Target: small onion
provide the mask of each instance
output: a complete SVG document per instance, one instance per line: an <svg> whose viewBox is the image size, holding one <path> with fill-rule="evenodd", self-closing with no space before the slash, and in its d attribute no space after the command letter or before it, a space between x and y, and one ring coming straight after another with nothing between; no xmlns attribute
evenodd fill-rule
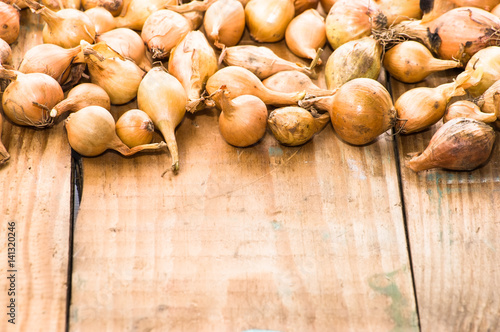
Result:
<svg viewBox="0 0 500 332"><path fill-rule="evenodd" d="M0 39L2 39L9 44L14 43L17 39L19 35L20 29L20 11L13 6L3 2L0 2L0 20L1 24L0 29Z"/></svg>
<svg viewBox="0 0 500 332"><path fill-rule="evenodd" d="M497 116L494 112L490 113L483 113L478 105L471 101L467 100L460 100L455 102L448 106L445 113L443 117L443 122L445 123L455 118L464 117L473 119L487 123L495 122L497 120Z"/></svg>
<svg viewBox="0 0 500 332"><path fill-rule="evenodd" d="M119 138L130 148L140 145L152 143L154 129L154 124L148 115L144 112L138 109L133 109L127 111L120 116L116 123L116 132Z"/></svg>
<svg viewBox="0 0 500 332"><path fill-rule="evenodd" d="M287 26L293 18L295 14L294 0L252 0L245 6L245 18L251 37L258 42L276 42L281 40L284 38Z"/></svg>
<svg viewBox="0 0 500 332"><path fill-rule="evenodd" d="M478 84L470 87L466 90L474 97L477 97L484 93L487 89L500 79L500 46L490 46L480 50L471 57L464 70L469 71L474 70L477 68L488 68L484 70L481 78Z"/></svg>
<svg viewBox="0 0 500 332"><path fill-rule="evenodd" d="M96 37L106 32L116 28L116 24L113 16L110 12L105 9L101 7L95 7L89 9L84 12L90 19L93 23L95 28Z"/></svg>
<svg viewBox="0 0 500 332"><path fill-rule="evenodd" d="M275 91L289 93L298 93L305 91L309 97L313 96L317 97L334 95L335 91L324 89L321 88L314 83L309 76L301 72L291 70L293 71L281 71L269 77L262 81L263 85L268 88Z"/></svg>
<svg viewBox="0 0 500 332"><path fill-rule="evenodd" d="M245 15L244 8L240 2L236 0L219 0L209 7L205 13L203 24L207 39L217 47L221 49L225 47L235 46L241 39L245 29Z"/></svg>
<svg viewBox="0 0 500 332"><path fill-rule="evenodd" d="M50 112L50 117L57 117L67 112L75 112L87 106L100 106L110 111L111 109L110 98L104 89L97 85L92 83L80 83L69 91L65 99L56 104Z"/></svg>

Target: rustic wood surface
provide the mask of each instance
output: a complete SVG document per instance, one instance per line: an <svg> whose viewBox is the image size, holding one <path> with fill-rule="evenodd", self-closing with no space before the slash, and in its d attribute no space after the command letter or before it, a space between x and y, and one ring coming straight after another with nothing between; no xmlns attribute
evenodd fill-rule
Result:
<svg viewBox="0 0 500 332"><path fill-rule="evenodd" d="M2 238L0 242L1 271L0 286L2 312L0 322L0 331L64 331L66 320L68 265L68 253L70 241L71 195L71 151L62 125L44 130L20 127L4 120L2 138L11 156L9 162L0 167L0 231ZM23 9L22 16L23 27L18 41L12 45L14 62L18 65L24 53L33 46L42 42L41 30L43 21L37 16ZM12 269L8 264L8 222L15 222L15 288L16 317L14 325L8 322L7 307L11 297L7 295L11 284L7 278Z"/></svg>
<svg viewBox="0 0 500 332"><path fill-rule="evenodd" d="M416 173L403 166L401 168L403 192L419 311L422 331L500 331L500 255L499 251L500 217L498 213L500 204L500 142L498 135L491 158L485 166L471 172L460 172L437 169ZM410 158L411 154L423 151L434 133L442 122L419 134L398 136L401 166ZM458 72L452 71L435 74L425 81L415 85L404 85L392 79L393 97L397 99L404 91L416 86L436 86L440 84L451 82Z"/></svg>

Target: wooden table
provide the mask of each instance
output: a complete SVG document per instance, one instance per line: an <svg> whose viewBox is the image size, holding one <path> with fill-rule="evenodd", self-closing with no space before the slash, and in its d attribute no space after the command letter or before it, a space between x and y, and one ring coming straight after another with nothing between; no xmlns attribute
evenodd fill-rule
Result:
<svg viewBox="0 0 500 332"><path fill-rule="evenodd" d="M218 132L218 110L210 109L186 117L177 130L181 167L179 174L160 176L170 164L169 153L148 153L126 158L111 151L97 157L73 161L62 122L48 130L22 128L5 121L2 138L12 157L8 164L0 168L1 258L0 298L3 309L0 331L133 331L500 331L500 218L497 213L500 202L500 153L498 138L489 164L473 172L454 172L437 169L416 174L403 165L409 154L424 150L439 124L422 133L405 136L382 135L376 142L359 148L342 142L329 125L311 141L300 147L282 147L269 132L258 145L242 149L227 145ZM22 11L23 30L13 49L17 65L25 51L41 42L42 20L27 10ZM16 254L15 261L16 325L8 323L9 288L7 248L8 222L15 222ZM451 81L457 72L436 73L418 86L432 86ZM393 98L416 85L406 85L390 79ZM284 43L268 45L282 56L305 64L287 52ZM135 101L112 110L115 117L136 105ZM76 180L83 180L81 198L74 189Z"/></svg>

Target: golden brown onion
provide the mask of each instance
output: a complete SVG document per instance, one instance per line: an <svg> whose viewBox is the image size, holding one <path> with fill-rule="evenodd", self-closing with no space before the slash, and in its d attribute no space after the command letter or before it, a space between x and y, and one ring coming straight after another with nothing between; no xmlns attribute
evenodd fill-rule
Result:
<svg viewBox="0 0 500 332"><path fill-rule="evenodd" d="M0 2L0 23L1 21L0 30L0 38L10 44L14 43L17 39L19 35L20 29L20 11L13 6L3 2Z"/></svg>
<svg viewBox="0 0 500 332"><path fill-rule="evenodd" d="M221 49L225 47L235 46L240 41L245 29L245 15L244 8L240 2L236 0L219 0L210 6L205 13L203 24L207 39L217 47Z"/></svg>
<svg viewBox="0 0 500 332"><path fill-rule="evenodd" d="M258 42L276 42L281 40L284 38L287 26L293 18L295 14L294 0L252 0L245 6L245 18L251 37Z"/></svg>
<svg viewBox="0 0 500 332"><path fill-rule="evenodd" d="M67 112L75 112L87 106L101 106L109 111L111 110L110 99L105 90L96 84L90 83L82 83L77 85L69 91L65 99L56 104L50 112L50 117L56 117Z"/></svg>
<svg viewBox="0 0 500 332"><path fill-rule="evenodd" d="M149 16L158 11L162 10L165 6L177 4L177 0L126 0L120 15L121 16L115 17L115 21L116 27L121 27L128 28L139 31L143 29L143 25L144 25Z"/></svg>
<svg viewBox="0 0 500 332"><path fill-rule="evenodd" d="M101 34L116 28L116 24L113 16L110 12L105 9L101 7L96 7L88 9L84 12L94 24L96 35L96 37Z"/></svg>
<svg viewBox="0 0 500 332"><path fill-rule="evenodd" d="M153 122L146 113L138 109L131 109L122 114L116 122L116 132L119 138L130 148L140 145L152 143L151 142L153 138L154 128Z"/></svg>

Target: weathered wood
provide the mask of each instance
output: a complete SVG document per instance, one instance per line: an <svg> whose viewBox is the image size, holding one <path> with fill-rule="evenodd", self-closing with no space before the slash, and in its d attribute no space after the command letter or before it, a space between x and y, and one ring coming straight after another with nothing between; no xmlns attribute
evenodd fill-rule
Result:
<svg viewBox="0 0 500 332"><path fill-rule="evenodd" d="M85 158L82 202L75 227L72 294L70 313L70 330L243 331L253 329L288 331L365 331L418 330L392 138L384 135L376 143L361 147L350 146L339 140L329 125L310 142L301 147L280 146L269 131L259 144L242 150L225 144L217 129L218 110L210 109L185 118L177 131L180 155L180 173L160 176L171 163L168 153L152 153L125 159L112 151L96 158ZM271 45L283 57L285 44Z"/></svg>
<svg viewBox="0 0 500 332"><path fill-rule="evenodd" d="M1 264L0 295L2 311L2 318L0 322L0 331L64 331L65 325L68 270L68 259L71 207L71 153L62 124L46 130L39 130L17 126L8 121L4 121L2 138L11 156L9 162L0 167L0 233L2 237L0 249ZM35 45L41 43L41 19L27 10L23 10L21 32L18 41L12 45L14 62L17 66L26 50ZM15 223L15 266L8 266L8 222ZM8 322L7 307L11 297L15 298L16 310L15 325ZM8 295L11 284L7 278L11 273L15 274L15 296Z"/></svg>
<svg viewBox="0 0 500 332"><path fill-rule="evenodd" d="M471 172L460 172L437 169L415 173L404 166L404 162L409 159L411 154L423 151L441 122L424 132L410 135L403 135L398 138L398 146L400 153L403 192L410 241L414 274L422 331L500 331L500 257L498 243L500 231L500 219L498 215L500 200L500 148L498 136L490 161L483 167ZM449 71L432 76L417 86L434 86L452 81L458 71ZM403 92L417 85L405 85L393 80L392 83L394 98L398 98Z"/></svg>

